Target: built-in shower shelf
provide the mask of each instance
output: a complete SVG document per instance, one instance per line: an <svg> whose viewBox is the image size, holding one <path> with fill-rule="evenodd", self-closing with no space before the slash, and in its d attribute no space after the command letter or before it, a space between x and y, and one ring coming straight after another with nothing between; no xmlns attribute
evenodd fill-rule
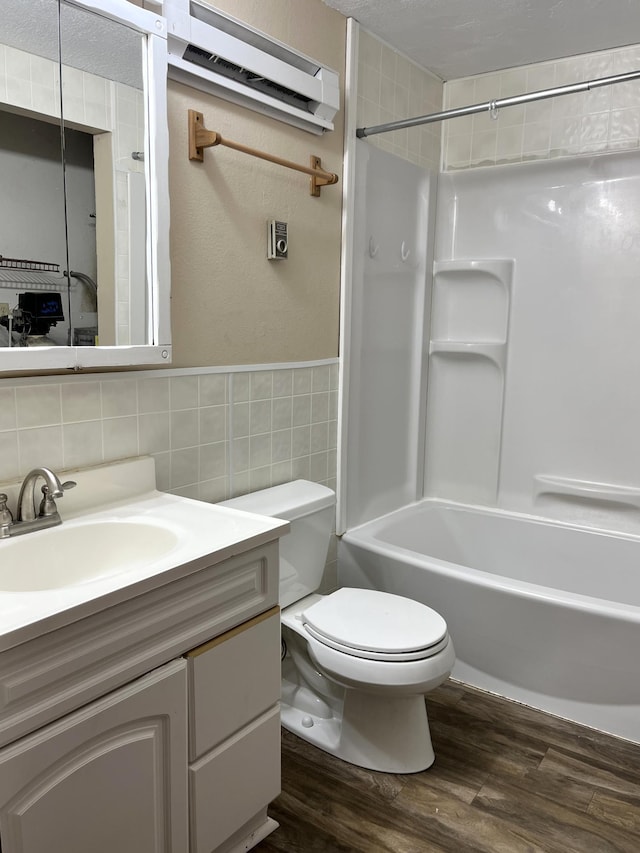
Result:
<svg viewBox="0 0 640 853"><path fill-rule="evenodd" d="M426 441L425 493L463 502L495 504L498 494L502 428L509 331L510 303L514 261L508 258L464 258L436 261L434 265Z"/></svg>
<svg viewBox="0 0 640 853"><path fill-rule="evenodd" d="M430 344L430 355L442 355L454 357L476 357L487 359L492 362L499 368L504 371L506 359L506 342L479 342L432 340Z"/></svg>
<svg viewBox="0 0 640 853"><path fill-rule="evenodd" d="M546 475L540 474L534 476L534 500L543 496L552 496L570 497L602 503L612 503L632 506L640 509L640 488L608 483L596 482L566 478L554 475Z"/></svg>
<svg viewBox="0 0 640 853"><path fill-rule="evenodd" d="M493 278L502 286L511 279L513 270L514 260L509 258L495 258L493 259L461 259L439 260L434 262L434 273L447 277L451 277L458 280L462 277L469 276L473 278L480 276L488 278Z"/></svg>
<svg viewBox="0 0 640 853"><path fill-rule="evenodd" d="M514 262L510 259L457 259L434 262L434 281L432 335L435 340L454 340L483 343L489 341L503 341L507 339L510 301L510 291Z"/></svg>

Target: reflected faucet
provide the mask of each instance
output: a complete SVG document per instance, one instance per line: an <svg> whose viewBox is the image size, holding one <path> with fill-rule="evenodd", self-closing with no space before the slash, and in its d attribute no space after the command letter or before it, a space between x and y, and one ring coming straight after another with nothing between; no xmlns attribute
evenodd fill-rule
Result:
<svg viewBox="0 0 640 853"><path fill-rule="evenodd" d="M11 523L8 516L4 516L1 533L2 539L61 524L62 520L58 512L55 499L63 496L64 491L72 488L76 485L75 481L61 482L57 475L48 468L42 467L31 470L25 477L20 490L17 507L17 519ZM36 502L35 491L36 483L41 477L45 482L41 490L43 496L36 515Z"/></svg>

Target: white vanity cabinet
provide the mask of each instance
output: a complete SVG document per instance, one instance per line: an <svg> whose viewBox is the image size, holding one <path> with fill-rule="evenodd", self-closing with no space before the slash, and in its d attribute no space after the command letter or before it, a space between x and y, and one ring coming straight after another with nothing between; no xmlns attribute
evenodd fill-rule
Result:
<svg viewBox="0 0 640 853"><path fill-rule="evenodd" d="M87 853L91 851L116 851L120 853L187 853L186 739L186 663L177 660L44 728L0 751L0 833L2 853Z"/></svg>
<svg viewBox="0 0 640 853"><path fill-rule="evenodd" d="M209 853L213 850L229 850L242 840L251 839L257 842L277 825L267 817L266 806L280 793L280 608L275 607L268 611L187 654L189 669L189 760L190 837L192 853Z"/></svg>
<svg viewBox="0 0 640 853"><path fill-rule="evenodd" d="M258 547L238 546L233 556L204 558L166 583L0 652L0 852L5 853L222 853L249 849L278 825L267 817L267 805L280 792L280 624L278 607L278 531Z"/></svg>

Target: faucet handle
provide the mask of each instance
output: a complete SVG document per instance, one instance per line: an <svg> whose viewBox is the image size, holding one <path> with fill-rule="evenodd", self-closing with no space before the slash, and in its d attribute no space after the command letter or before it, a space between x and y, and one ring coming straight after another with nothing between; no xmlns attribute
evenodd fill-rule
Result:
<svg viewBox="0 0 640 853"><path fill-rule="evenodd" d="M7 505L8 496L4 493L0 493L0 538L6 538L10 535L9 530L13 522L13 516Z"/></svg>
<svg viewBox="0 0 640 853"><path fill-rule="evenodd" d="M63 492L76 486L78 484L74 481L67 481L61 484L56 477L57 487L54 492L51 492L51 498L58 498L63 496ZM46 484L42 486L41 490L44 494L50 492L49 488Z"/></svg>
<svg viewBox="0 0 640 853"><path fill-rule="evenodd" d="M43 485L41 489L43 497L40 503L38 515L39 518L51 516L57 512L57 507L53 496L62 496L62 492L58 492L50 493L49 487L47 485Z"/></svg>
<svg viewBox="0 0 640 853"><path fill-rule="evenodd" d="M78 484L74 481L68 481L60 485L60 489L51 494L49 488L46 484L42 486L41 491L43 495L39 508L39 517L47 517L57 513L57 507L54 498L58 498L63 497L63 492L76 486Z"/></svg>
<svg viewBox="0 0 640 853"><path fill-rule="evenodd" d="M8 496L4 493L0 493L0 523L4 523L13 521L13 516L7 505Z"/></svg>

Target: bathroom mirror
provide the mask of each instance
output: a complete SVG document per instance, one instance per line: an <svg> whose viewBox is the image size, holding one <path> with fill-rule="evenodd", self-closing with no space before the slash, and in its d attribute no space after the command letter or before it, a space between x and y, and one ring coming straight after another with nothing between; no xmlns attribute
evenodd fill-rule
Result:
<svg viewBox="0 0 640 853"><path fill-rule="evenodd" d="M0 83L0 179L4 200L0 238L0 371L14 371L169 363L170 359L167 139L166 112L166 27L164 18L120 0L4 0L0 58L6 69L6 84Z"/></svg>

